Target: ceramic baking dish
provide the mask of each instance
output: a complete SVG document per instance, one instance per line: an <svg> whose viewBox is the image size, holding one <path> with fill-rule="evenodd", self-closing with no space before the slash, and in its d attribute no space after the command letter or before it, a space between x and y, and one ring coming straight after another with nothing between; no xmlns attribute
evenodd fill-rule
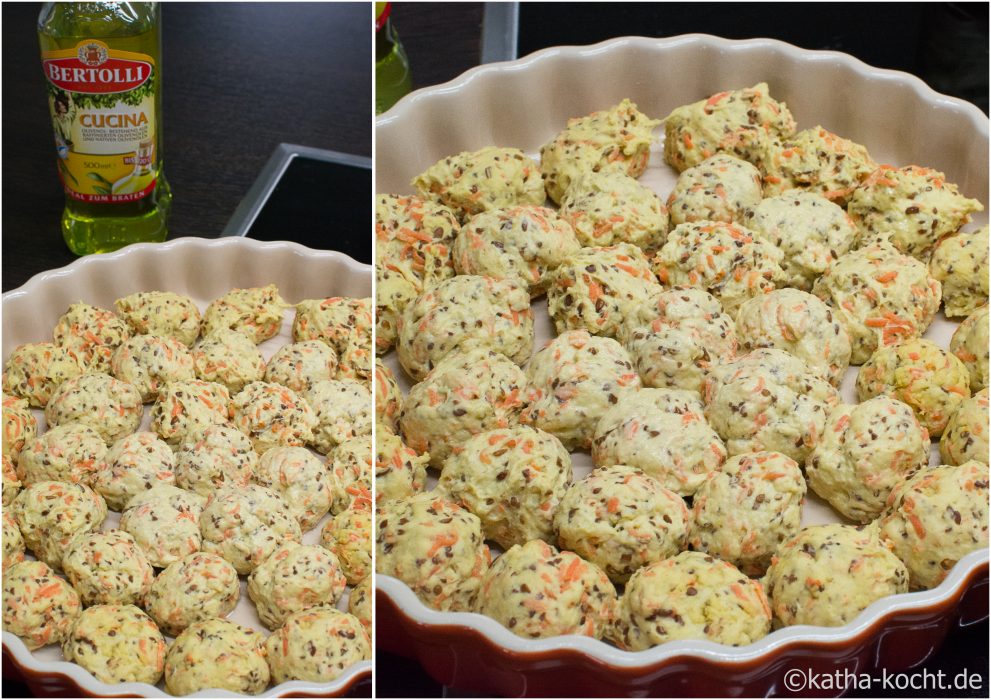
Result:
<svg viewBox="0 0 991 700"><path fill-rule="evenodd" d="M80 300L112 310L115 299L136 291L167 290L189 295L202 310L215 298L234 288L276 284L287 302L338 295L362 297L371 295L372 281L371 267L338 252L313 250L294 243L258 241L238 237L217 239L181 238L161 244L135 244L114 253L83 257L66 267L37 274L21 287L2 295L2 352L5 359L18 344L49 339L59 317L72 302ZM110 685L100 682L80 666L63 661L57 644L31 652L14 634L3 631L3 674L16 670L36 696L171 697L161 688L142 683ZM286 682L268 689L261 697L331 697L343 695L372 674L370 660L353 666L332 683ZM229 618L267 634L246 594L242 576L242 598ZM292 310L288 310L280 335L259 346L266 357L291 339ZM195 695L235 697L234 692L204 691ZM111 512L105 528L115 525L119 514ZM318 539L319 530L310 530L304 542Z"/></svg>
<svg viewBox="0 0 991 700"><path fill-rule="evenodd" d="M477 67L449 83L412 93L376 121L376 191L409 194L412 177L447 155L491 145L518 147L533 155L572 117L606 108L629 96L650 117L661 118L675 108L720 91L767 82L774 97L787 103L801 129L819 125L867 146L878 163L921 164L939 169L967 195L988 203L988 120L975 106L937 93L909 74L872 68L845 54L803 50L774 40L731 41L704 35L689 35L665 39L626 37L586 47L555 47L512 62ZM442 613L428 609L398 579L377 577L377 645L388 651L416 657L439 682L487 695L764 695L786 692L785 675L789 669L869 671L906 669L925 660L954 626L972 624L988 616L988 551L983 549L962 559L942 584L933 590L889 597L871 605L855 621L838 628L799 626L779 630L746 647L734 648L703 641L676 641L639 653L624 652L603 642L575 636L530 641L516 636L491 619L470 613ZM651 167L640 180L666 197L677 176L663 164L659 145L652 148ZM811 493L802 524L839 519ZM945 348L955 325L940 315L926 335ZM543 301L535 303L537 347L550 333ZM588 455L573 454L577 478L591 467ZM852 401L854 370L849 371L841 394ZM401 385L408 389L408 379L399 372ZM394 354L385 361L398 369ZM974 223L988 221L984 213Z"/></svg>

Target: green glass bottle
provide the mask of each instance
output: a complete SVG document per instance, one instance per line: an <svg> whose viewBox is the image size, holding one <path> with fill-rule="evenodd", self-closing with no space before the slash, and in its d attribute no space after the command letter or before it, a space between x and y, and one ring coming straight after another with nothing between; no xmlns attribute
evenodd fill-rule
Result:
<svg viewBox="0 0 991 700"><path fill-rule="evenodd" d="M402 45L390 19L391 2L375 2L376 50L376 81L375 104L377 114L385 112L412 89L412 83L408 60Z"/></svg>

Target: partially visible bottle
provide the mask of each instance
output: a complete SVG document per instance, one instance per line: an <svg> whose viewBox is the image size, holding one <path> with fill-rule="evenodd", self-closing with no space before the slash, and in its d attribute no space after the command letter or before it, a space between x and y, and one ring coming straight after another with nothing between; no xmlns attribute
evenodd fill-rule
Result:
<svg viewBox="0 0 991 700"><path fill-rule="evenodd" d="M390 19L391 9L391 2L375 2L376 17L375 21L376 35L376 87L375 98L377 114L385 112L412 89L412 83L408 60L402 45Z"/></svg>
<svg viewBox="0 0 991 700"><path fill-rule="evenodd" d="M131 243L165 240L172 195L162 170L161 10L157 3L125 2L46 2L39 15L38 30L60 178L67 198L62 220L62 233L69 248L78 255L111 251Z"/></svg>

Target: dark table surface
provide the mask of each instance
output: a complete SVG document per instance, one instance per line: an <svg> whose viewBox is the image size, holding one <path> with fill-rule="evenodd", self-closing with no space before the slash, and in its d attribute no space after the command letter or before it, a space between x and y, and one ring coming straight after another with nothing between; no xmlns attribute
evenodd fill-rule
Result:
<svg viewBox="0 0 991 700"><path fill-rule="evenodd" d="M851 23L848 11L833 4L748 4L743 12L735 5L699 3L526 3L520 3L518 43L520 56L549 46L592 43L622 35L666 36L694 32L708 33L733 38L774 37L807 49L827 49L847 52L872 65L915 73L940 92L967 99L988 111L988 8L986 4L931 3L888 5L858 3L858 20ZM447 81L479 63L484 3L397 3L393 5L393 21L409 56L415 89ZM951 634L941 651L919 668L953 674L965 669L982 675L982 684L969 695L976 697L988 697L988 622ZM435 682L415 660L379 651L375 658L378 697L456 697L465 695ZM939 693L907 690L890 694L905 697L929 697Z"/></svg>
<svg viewBox="0 0 991 700"><path fill-rule="evenodd" d="M170 237L189 236L217 237L276 146L285 142L367 156L371 156L371 9L368 3L166 3L163 8L164 168L173 189L174 201L169 227ZM2 289L14 289L37 272L65 265L76 259L61 240L60 220L64 199L57 175L35 26L40 3L4 3L2 7L3 41L3 135ZM323 247L334 248L333 239Z"/></svg>

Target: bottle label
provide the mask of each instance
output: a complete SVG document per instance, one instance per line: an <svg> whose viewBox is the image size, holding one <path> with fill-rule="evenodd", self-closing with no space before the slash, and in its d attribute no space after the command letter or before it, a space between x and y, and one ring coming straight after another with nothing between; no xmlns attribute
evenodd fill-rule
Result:
<svg viewBox="0 0 991 700"><path fill-rule="evenodd" d="M149 55L113 49L101 41L89 38L78 43L76 48L43 52L42 59L55 138L59 175L68 196L84 202L128 202L142 199L154 191L157 173L155 92L157 76L154 59Z"/></svg>

